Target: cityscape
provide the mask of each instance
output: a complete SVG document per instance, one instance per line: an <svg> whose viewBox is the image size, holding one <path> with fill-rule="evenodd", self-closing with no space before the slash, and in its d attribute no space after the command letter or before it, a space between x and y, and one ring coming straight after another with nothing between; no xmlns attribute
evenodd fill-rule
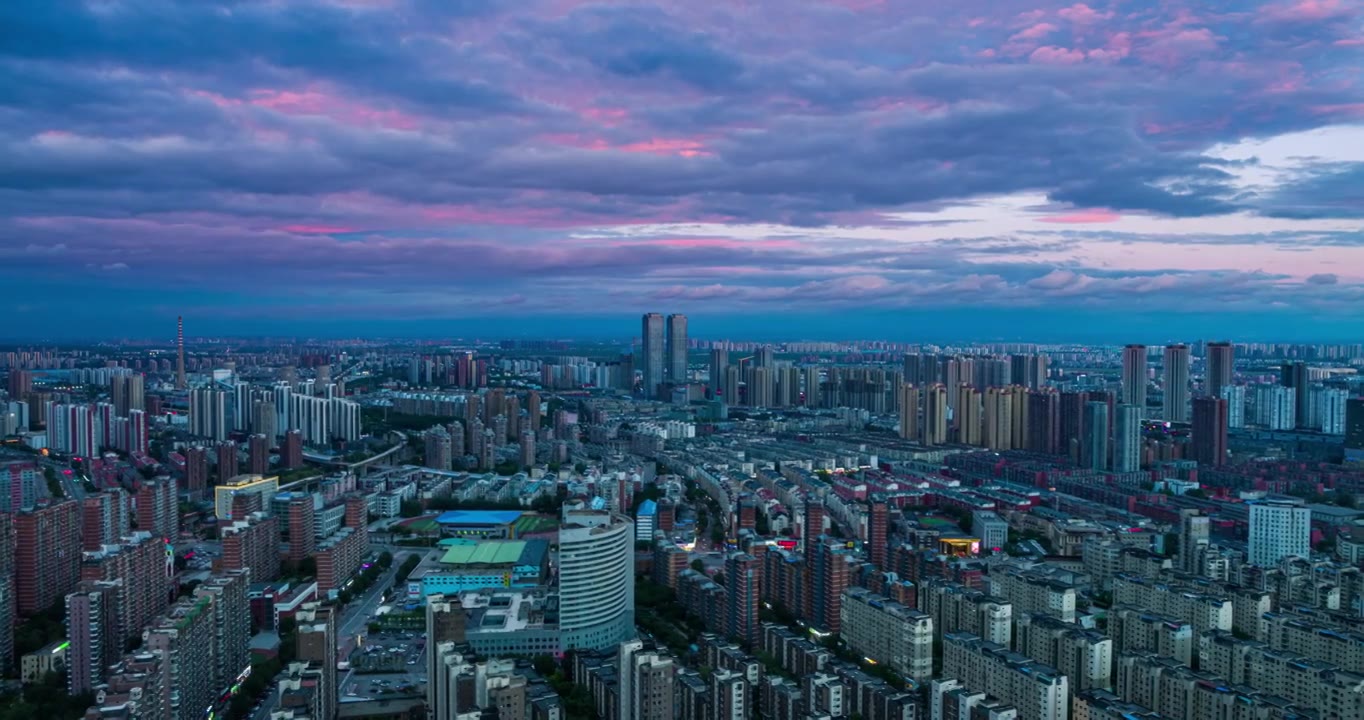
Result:
<svg viewBox="0 0 1364 720"><path fill-rule="evenodd" d="M179 319L171 342L30 346L1 350L0 544L0 655L8 674L5 715L134 719L499 718L540 719L895 718L899 719L1364 718L1364 484L1364 345L1245 343L1217 340L1123 346L711 340L682 313L646 313L616 340L254 341L194 337L192 321Z"/></svg>
<svg viewBox="0 0 1364 720"><path fill-rule="evenodd" d="M1364 720L1364 0L0 0L0 720Z"/></svg>

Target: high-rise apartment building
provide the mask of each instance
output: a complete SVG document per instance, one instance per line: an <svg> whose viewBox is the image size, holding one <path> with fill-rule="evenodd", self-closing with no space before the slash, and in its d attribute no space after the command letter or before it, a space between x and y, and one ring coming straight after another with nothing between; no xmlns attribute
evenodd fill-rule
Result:
<svg viewBox="0 0 1364 720"><path fill-rule="evenodd" d="M14 538L14 578L15 608L18 615L27 616L47 610L74 590L80 578L81 545L80 534L80 503L69 500L52 503L40 503L34 508L21 511L13 515Z"/></svg>
<svg viewBox="0 0 1364 720"><path fill-rule="evenodd" d="M280 569L279 534L279 519L259 511L221 526L222 562L225 570L250 570L252 582L268 582L278 578Z"/></svg>
<svg viewBox="0 0 1364 720"><path fill-rule="evenodd" d="M285 524L288 546L287 559L296 565L311 556L316 548L315 500L311 494L295 494L289 497L286 507L287 513Z"/></svg>
<svg viewBox="0 0 1364 720"><path fill-rule="evenodd" d="M838 633L841 626L841 606L843 593L850 585L851 557L845 548L827 543L818 543L812 556L811 577L811 601L808 614L810 621L814 627L829 633Z"/></svg>
<svg viewBox="0 0 1364 720"><path fill-rule="evenodd" d="M151 533L155 537L174 543L179 534L179 515L176 485L172 478L163 476L141 482L134 498L136 509L136 516L139 530Z"/></svg>
<svg viewBox="0 0 1364 720"><path fill-rule="evenodd" d="M728 392L725 386L725 377L728 366L728 350L715 348L710 351L708 381L709 391L708 396L712 398L722 398L728 400Z"/></svg>
<svg viewBox="0 0 1364 720"><path fill-rule="evenodd" d="M1183 344L1166 346L1163 359L1163 419L1170 422L1184 423L1189 421L1189 348Z"/></svg>
<svg viewBox="0 0 1364 720"><path fill-rule="evenodd" d="M1227 401L1228 426L1234 430L1246 427L1246 389L1244 385L1226 385L1221 388L1221 394L1212 397L1220 397Z"/></svg>
<svg viewBox="0 0 1364 720"><path fill-rule="evenodd" d="M247 570L231 570L214 575L197 586L194 591L195 598L208 598L212 600L211 612L214 641L213 652L213 686L218 693L233 686L244 672L250 670L251 610L248 598L249 574Z"/></svg>
<svg viewBox="0 0 1364 720"><path fill-rule="evenodd" d="M285 433L282 449L281 465L286 469L296 469L303 466L303 436L299 430L290 430Z"/></svg>
<svg viewBox="0 0 1364 720"><path fill-rule="evenodd" d="M118 637L116 611L118 582L83 581L74 592L65 597L66 620L69 645L67 652L67 687L69 695L77 695L89 692L104 681L107 668L116 663L123 648L123 639Z"/></svg>
<svg viewBox="0 0 1364 720"><path fill-rule="evenodd" d="M1232 385L1234 380L1234 350L1231 342L1210 342L1206 344L1205 395L1216 397L1223 397L1223 389Z"/></svg>
<svg viewBox="0 0 1364 720"><path fill-rule="evenodd" d="M1101 471L1108 469L1109 435L1108 429L1109 407L1107 402L1091 401L1085 404L1083 432L1083 438L1081 446L1081 466Z"/></svg>
<svg viewBox="0 0 1364 720"><path fill-rule="evenodd" d="M1344 446L1345 460L1353 462L1364 461L1364 397L1348 399L1346 403L1346 414Z"/></svg>
<svg viewBox="0 0 1364 720"><path fill-rule="evenodd" d="M984 397L984 446L990 450L1000 451L1013 449L1013 425L1015 396L1012 388L1002 387L991 387L986 390Z"/></svg>
<svg viewBox="0 0 1364 720"><path fill-rule="evenodd" d="M1067 676L1050 666L1033 661L1002 646L967 633L948 633L943 636L943 677L960 680L967 687L1007 699L1016 706L1019 720L1069 720L1069 681Z"/></svg>
<svg viewBox="0 0 1364 720"><path fill-rule="evenodd" d="M1140 469L1142 444L1140 408L1129 405L1119 405L1114 408L1113 457L1112 466L1113 472L1132 472Z"/></svg>
<svg viewBox="0 0 1364 720"><path fill-rule="evenodd" d="M901 383L898 388L898 402L899 422L898 426L899 438L917 440L920 434L919 426L920 394L919 389L913 385L906 383Z"/></svg>
<svg viewBox="0 0 1364 720"><path fill-rule="evenodd" d="M645 651L641 642L637 640L630 640L620 644L618 652L619 711L618 716L621 720L673 720L676 716L674 711L675 679L677 671L672 658L653 652Z"/></svg>
<svg viewBox="0 0 1364 720"><path fill-rule="evenodd" d="M208 488L209 476L208 449L197 445L187 448L184 453L185 465L186 489L192 493L201 493Z"/></svg>
<svg viewBox="0 0 1364 720"><path fill-rule="evenodd" d="M867 552L869 561L879 569L887 569L886 558L888 546L889 516L889 508L885 496L878 493L868 497L867 530Z"/></svg>
<svg viewBox="0 0 1364 720"><path fill-rule="evenodd" d="M1178 569L1183 572L1196 575L1204 574L1202 559L1210 543L1210 518L1197 510L1185 509L1181 511L1180 522L1179 541L1176 560Z"/></svg>
<svg viewBox="0 0 1364 720"><path fill-rule="evenodd" d="M189 393L189 428L192 435L218 441L226 441L228 430L226 408L226 395L224 391L207 388L196 388Z"/></svg>
<svg viewBox="0 0 1364 720"><path fill-rule="evenodd" d="M319 670L322 683L318 689L321 700L322 717L336 717L336 704L341 690L337 684L338 642L336 613L333 607L314 602L304 604L295 615L296 629L297 658L309 663Z"/></svg>
<svg viewBox="0 0 1364 720"><path fill-rule="evenodd" d="M665 377L668 382L675 385L680 385L688 383L688 356L687 319L685 315L677 314L667 315L666 326L666 362Z"/></svg>
<svg viewBox="0 0 1364 720"><path fill-rule="evenodd" d="M1246 561L1263 568L1275 568L1281 560L1288 557L1310 557L1311 511L1303 502L1279 501L1257 501L1249 504L1250 508L1249 551Z"/></svg>
<svg viewBox="0 0 1364 720"><path fill-rule="evenodd" d="M1299 428L1310 428L1310 398L1311 386L1309 368L1305 362L1299 361L1281 366L1280 385L1293 390L1295 426Z"/></svg>
<svg viewBox="0 0 1364 720"><path fill-rule="evenodd" d="M936 384L925 389L924 396L924 418L922 443L927 446L939 446L947 443L948 433L948 418L949 414L947 389L942 384Z"/></svg>
<svg viewBox="0 0 1364 720"><path fill-rule="evenodd" d="M725 574L726 581L724 630L727 635L753 646L757 643L759 636L760 581L762 572L761 563L750 554L735 552L726 559Z"/></svg>
<svg viewBox="0 0 1364 720"><path fill-rule="evenodd" d="M1191 440L1192 458L1201 464L1215 467L1226 463L1228 450L1228 434L1227 401L1220 398L1207 396L1196 399L1193 406L1194 415Z"/></svg>
<svg viewBox="0 0 1364 720"><path fill-rule="evenodd" d="M656 313L648 313L642 316L641 334L642 346L642 376L644 393L647 398L657 398L661 386L665 380L665 323L663 315Z"/></svg>
<svg viewBox="0 0 1364 720"><path fill-rule="evenodd" d="M217 660L215 654L217 625L214 617L212 596L201 596L183 598L169 609L144 635L143 645L147 650L161 655L170 699L170 718L181 719L200 716L206 708L213 706L221 691L216 685Z"/></svg>
<svg viewBox="0 0 1364 720"><path fill-rule="evenodd" d="M1122 350L1121 404L1133 405L1139 408L1145 418L1147 399L1147 349L1145 345L1129 344Z"/></svg>
<svg viewBox="0 0 1364 720"><path fill-rule="evenodd" d="M932 678L934 628L932 619L929 615L862 588L850 588L843 593L841 608L842 618L840 629L841 637L853 651L878 663L887 665L896 672L923 683Z"/></svg>

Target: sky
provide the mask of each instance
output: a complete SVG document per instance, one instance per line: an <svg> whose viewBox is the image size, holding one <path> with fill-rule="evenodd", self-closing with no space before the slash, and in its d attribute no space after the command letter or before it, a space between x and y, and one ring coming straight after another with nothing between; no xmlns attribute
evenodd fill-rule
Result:
<svg viewBox="0 0 1364 720"><path fill-rule="evenodd" d="M4 0L0 19L0 338L173 335L178 314L191 334L637 335L639 312L687 312L693 336L1154 341L1203 338L1357 341L1364 337L1364 10L1362 0L1055 2L1040 0L767 0L617 2L578 0Z"/></svg>

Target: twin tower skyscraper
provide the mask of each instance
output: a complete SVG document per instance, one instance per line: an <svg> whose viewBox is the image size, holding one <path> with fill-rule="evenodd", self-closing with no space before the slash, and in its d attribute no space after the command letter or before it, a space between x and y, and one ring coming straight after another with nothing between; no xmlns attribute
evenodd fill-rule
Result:
<svg viewBox="0 0 1364 720"><path fill-rule="evenodd" d="M688 349L687 334L687 319L685 315L672 314L665 317L658 313L643 314L641 328L643 389L646 396L653 398L663 397L665 386L682 385L688 383L687 368Z"/></svg>

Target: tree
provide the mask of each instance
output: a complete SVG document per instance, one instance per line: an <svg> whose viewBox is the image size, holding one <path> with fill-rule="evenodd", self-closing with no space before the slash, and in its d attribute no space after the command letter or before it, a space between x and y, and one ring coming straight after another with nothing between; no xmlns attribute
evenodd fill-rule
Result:
<svg viewBox="0 0 1364 720"><path fill-rule="evenodd" d="M558 669L558 665L553 656L549 655L537 655L532 659L532 664L537 673L546 678L550 677Z"/></svg>
<svg viewBox="0 0 1364 720"><path fill-rule="evenodd" d="M701 573L705 572L704 564L700 558L692 560L690 564L691 569Z"/></svg>
<svg viewBox="0 0 1364 720"><path fill-rule="evenodd" d="M574 469L577 474L581 475L586 473L587 469L586 463L579 462L574 465Z"/></svg>

